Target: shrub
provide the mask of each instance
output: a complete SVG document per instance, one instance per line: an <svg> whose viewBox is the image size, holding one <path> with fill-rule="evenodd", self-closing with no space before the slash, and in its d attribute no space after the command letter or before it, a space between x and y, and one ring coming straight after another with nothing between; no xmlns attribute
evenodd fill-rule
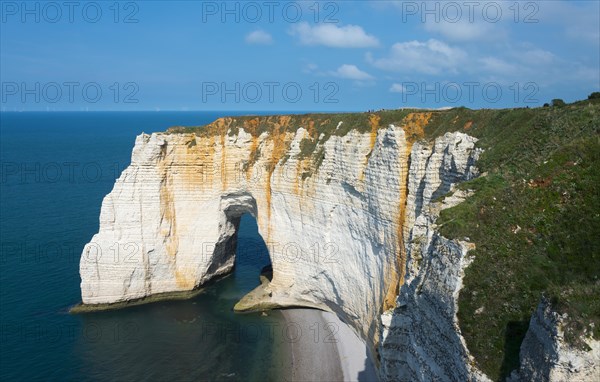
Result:
<svg viewBox="0 0 600 382"><path fill-rule="evenodd" d="M588 100L596 99L600 99L600 92L593 92L588 96Z"/></svg>

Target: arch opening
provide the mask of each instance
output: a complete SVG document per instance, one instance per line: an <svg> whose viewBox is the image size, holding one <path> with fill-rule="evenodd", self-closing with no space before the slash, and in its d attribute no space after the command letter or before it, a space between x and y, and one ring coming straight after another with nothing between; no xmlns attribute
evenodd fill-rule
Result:
<svg viewBox="0 0 600 382"><path fill-rule="evenodd" d="M259 232L256 220L250 213L244 213L239 219L238 227L236 231L237 240L235 252L235 261L233 275L235 280L236 288L241 292L240 299L263 282L270 282L272 278L272 265L267 246Z"/></svg>
<svg viewBox="0 0 600 382"><path fill-rule="evenodd" d="M231 193L222 196L220 201L221 217L219 223L219 239L215 245L208 273L214 275L229 273L233 280L231 293L236 296L237 301L258 287L268 285L272 279L272 264L268 247L260 233L257 220L258 212L256 201L249 193Z"/></svg>

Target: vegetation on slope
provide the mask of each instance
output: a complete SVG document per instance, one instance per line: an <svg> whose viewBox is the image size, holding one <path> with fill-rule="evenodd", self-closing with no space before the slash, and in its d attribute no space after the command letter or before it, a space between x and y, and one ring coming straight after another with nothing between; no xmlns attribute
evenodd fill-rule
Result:
<svg viewBox="0 0 600 382"><path fill-rule="evenodd" d="M552 102L553 107L492 110L471 110L462 108L434 112L424 129L425 139L432 140L448 131L462 131L480 139L477 145L485 149L477 166L488 175L460 185L477 191L475 195L456 207L444 211L438 222L444 235L451 238L468 237L478 248L469 254L475 256L474 261L467 269L459 301L459 319L462 332L479 367L493 379L501 380L517 367L519 349L531 317L543 293L551 298L557 311L567 315L566 337L573 345L585 347L579 339L584 333L600 338L600 180L600 97L571 104ZM256 137L265 132L281 132L304 127L310 134L300 145L302 158L312 157L316 167L322 160L322 144L332 135L344 135L354 129L365 133L373 130L373 121L378 120L375 129L393 124L400 125L413 110L390 110L372 113L310 114L283 117L239 117L224 119L203 127L173 128L168 132L193 132L198 135L236 133L240 126Z"/></svg>
<svg viewBox="0 0 600 382"><path fill-rule="evenodd" d="M501 380L518 366L518 353L531 316L543 294L551 298L557 311L567 315L566 337L574 346L585 347L579 338L585 334L600 338L600 216L600 100L590 100L560 107L504 110L453 110L430 125L429 134L435 136L453 128L452 119L456 119L455 126L469 127L468 134L481 138L477 145L486 149L477 165L488 175L463 184L461 188L476 189L475 195L456 207L443 211L439 221L443 235L453 238L469 237L478 247L469 254L475 256L474 261L467 269L459 301L459 321L469 349L475 357L479 367L495 380Z"/></svg>
<svg viewBox="0 0 600 382"><path fill-rule="evenodd" d="M222 135L226 134L237 135L241 127L255 138L266 132L270 135L294 132L301 127L305 128L309 134L300 143L300 152L299 159L311 158L312 170L303 174L303 178L309 177L318 169L324 158L324 143L332 136L343 136L354 130L364 133L372 131L374 116L376 121L375 130L381 127L386 127L390 124L399 125L408 115L417 111L413 109L404 109L400 110L383 110L373 113L337 113L333 114L321 113L279 116L245 116L221 118L210 124L202 126L185 127L179 126L169 128L166 133L193 133L199 136ZM245 165L250 168L257 158L259 150L255 150L251 155L250 162ZM284 155L281 160L286 161L288 156Z"/></svg>
<svg viewBox="0 0 600 382"><path fill-rule="evenodd" d="M301 127L307 129L315 139L322 134L327 137L334 135L343 136L353 129L363 133L371 131L370 118L374 114L380 117L379 127L385 127L393 123L399 124L408 114L420 111L416 109L402 109L398 110L383 110L371 113L316 113L284 116L289 119L283 129L287 131L294 131ZM199 136L204 136L212 134L218 134L229 131L230 136L238 133L240 126L257 138L264 132L272 133L274 129L279 128L281 116L237 116L222 118L208 125L187 127L177 126L169 128L166 133L194 133ZM339 121L343 124L338 126Z"/></svg>

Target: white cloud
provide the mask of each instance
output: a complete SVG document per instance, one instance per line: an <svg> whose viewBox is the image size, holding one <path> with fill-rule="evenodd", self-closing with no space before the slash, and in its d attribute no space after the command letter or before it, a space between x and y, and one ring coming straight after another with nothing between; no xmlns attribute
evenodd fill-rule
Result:
<svg viewBox="0 0 600 382"><path fill-rule="evenodd" d="M487 41L503 39L507 37L506 28L502 25L505 20L512 21L512 11L507 7L514 6L512 2L502 2L491 0L483 0L476 2L459 2L446 0L428 3L424 2L398 1L385 0L387 1L370 1L369 3L377 10L397 13L399 20L403 23L417 23L422 25L425 31L438 34L446 40L457 42L474 41ZM501 16L497 23L492 21L496 19L495 12L499 12Z"/></svg>
<svg viewBox="0 0 600 382"><path fill-rule="evenodd" d="M554 71L567 62L560 62L553 53L535 47L529 44L521 44L517 47L509 47L501 57L493 56L482 57L473 61L478 63L476 70L480 73L486 75L501 76L507 80L514 80L518 79L522 81L529 79L541 79Z"/></svg>
<svg viewBox="0 0 600 382"><path fill-rule="evenodd" d="M416 72L428 74L440 74L447 71L454 72L458 72L461 65L466 61L467 55L463 50L448 45L443 42L433 39L424 42L416 41L403 42L394 44L391 48L389 57L375 59L371 54L367 54L367 61L377 68L384 70L399 72Z"/></svg>
<svg viewBox="0 0 600 382"><path fill-rule="evenodd" d="M510 75L517 73L519 70L518 66L510 63L502 59L495 57L486 57L479 59L481 66L482 72L485 73L497 74Z"/></svg>
<svg viewBox="0 0 600 382"><path fill-rule="evenodd" d="M489 82L493 81L506 86L511 86L516 82L522 88L532 82L541 89L546 88L560 84L564 84L570 87L580 84L598 83L600 76L598 69L590 64L571 59L562 58L548 51L536 47L530 44L523 43L516 46L509 46L501 52L494 56L472 57L467 69L475 75L477 80Z"/></svg>
<svg viewBox="0 0 600 382"><path fill-rule="evenodd" d="M457 22L450 22L442 20L438 22L434 22L434 19L427 21L424 26L426 31L440 34L445 38L452 41L459 41L463 42L467 41L492 40L498 40L506 37L506 32L500 28L498 24L480 21L478 22L471 22L467 19L462 19Z"/></svg>
<svg viewBox="0 0 600 382"><path fill-rule="evenodd" d="M264 31L261 30L257 30L250 33L245 37L245 41L250 44L271 44L273 41L272 36L268 33Z"/></svg>
<svg viewBox="0 0 600 382"><path fill-rule="evenodd" d="M289 31L291 35L298 38L301 44L306 45L320 45L339 48L357 48L374 47L379 45L377 38L366 33L361 26L351 25L340 27L333 24L319 24L312 26L306 22L302 22L292 26Z"/></svg>
<svg viewBox="0 0 600 382"><path fill-rule="evenodd" d="M339 67L335 72L331 72L330 74L340 78L349 79L360 81L373 80L374 78L373 76L361 70L355 65L344 64Z"/></svg>
<svg viewBox="0 0 600 382"><path fill-rule="evenodd" d="M309 74L314 73L318 70L318 65L317 65L313 63L307 63L302 70L303 73L305 73Z"/></svg>
<svg viewBox="0 0 600 382"><path fill-rule="evenodd" d="M398 93L402 93L406 91L406 89L402 84L394 83L393 83L389 90L391 92Z"/></svg>
<svg viewBox="0 0 600 382"><path fill-rule="evenodd" d="M554 63L557 57L552 53L544 50L529 46L525 46L524 50L515 55L515 59L517 59L527 64L534 66L546 65L550 65Z"/></svg>

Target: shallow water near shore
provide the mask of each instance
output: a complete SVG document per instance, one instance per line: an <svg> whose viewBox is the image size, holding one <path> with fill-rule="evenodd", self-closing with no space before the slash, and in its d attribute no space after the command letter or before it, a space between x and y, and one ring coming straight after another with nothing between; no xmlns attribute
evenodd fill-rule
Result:
<svg viewBox="0 0 600 382"><path fill-rule="evenodd" d="M1 113L0 136L2 171L1 193L0 324L0 380L171 380L175 381L196 380L281 380L286 360L287 326L280 312L270 312L266 317L259 314L238 315L232 312L233 305L257 284L260 269L269 262L267 253L252 218L240 226L239 240L240 252L234 274L208 287L202 294L188 300L160 302L113 311L74 315L68 314L68 308L80 301L79 256L84 245L98 229L98 220L102 198L111 190L115 179L128 164L136 135L142 132L162 131L173 125L198 125L212 121L222 113Z"/></svg>
<svg viewBox="0 0 600 382"><path fill-rule="evenodd" d="M83 315L84 327L93 328L102 333L111 333L108 337L104 336L98 341L90 341L84 336L79 338L76 347L83 363L91 366L85 368L95 373L86 375L92 379L103 380L138 380L142 377L157 380L280 380L277 353L277 348L285 345L284 332L285 324L279 312L270 312L267 317L256 314L238 315L232 312L233 306L245 289L240 287L246 280L256 279L259 269L240 264L233 275L210 286L200 295L187 301L160 302L123 310ZM119 343L115 350L115 342Z"/></svg>

